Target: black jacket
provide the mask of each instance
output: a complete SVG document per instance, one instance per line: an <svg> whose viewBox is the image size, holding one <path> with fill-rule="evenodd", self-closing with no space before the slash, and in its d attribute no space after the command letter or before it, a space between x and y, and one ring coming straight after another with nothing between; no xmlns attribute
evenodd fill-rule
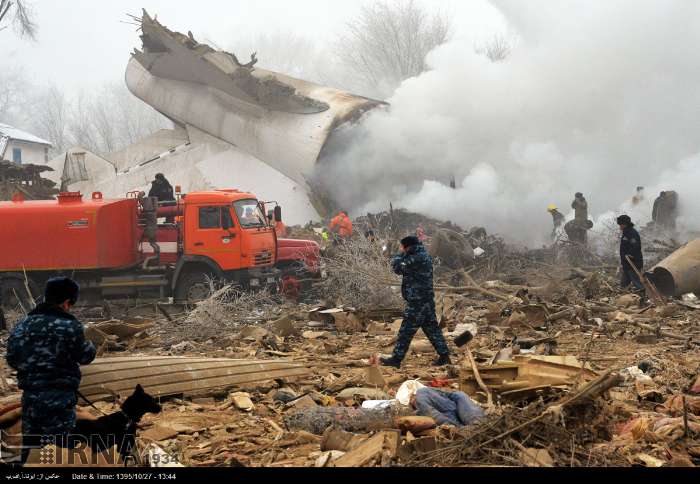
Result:
<svg viewBox="0 0 700 484"><path fill-rule="evenodd" d="M148 195L150 197L157 197L160 202L174 201L175 199L174 192L173 188L167 180L162 181L158 180L154 180L152 183L152 187Z"/></svg>
<svg viewBox="0 0 700 484"><path fill-rule="evenodd" d="M632 227L628 227L624 229L621 237L620 254L623 267L630 268L625 256L630 256L633 260L638 269L642 269L644 260L643 259L641 238L637 230Z"/></svg>

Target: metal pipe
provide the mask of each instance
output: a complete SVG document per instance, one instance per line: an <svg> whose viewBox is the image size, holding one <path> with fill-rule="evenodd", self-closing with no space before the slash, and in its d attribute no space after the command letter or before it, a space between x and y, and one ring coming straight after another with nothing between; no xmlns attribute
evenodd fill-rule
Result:
<svg viewBox="0 0 700 484"><path fill-rule="evenodd" d="M673 297L679 297L688 293L696 293L700 294L700 238L687 244L672 254L657 265L647 274L648 278L664 296Z"/></svg>

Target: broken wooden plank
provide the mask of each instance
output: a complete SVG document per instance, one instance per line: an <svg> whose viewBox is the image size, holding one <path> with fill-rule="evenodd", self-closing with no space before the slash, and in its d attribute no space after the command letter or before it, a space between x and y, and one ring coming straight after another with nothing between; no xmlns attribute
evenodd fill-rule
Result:
<svg viewBox="0 0 700 484"><path fill-rule="evenodd" d="M338 459L333 464L334 467L360 467L367 464L373 459L381 455L384 444L384 435L379 433L362 444L352 451L347 453Z"/></svg>
<svg viewBox="0 0 700 484"><path fill-rule="evenodd" d="M98 358L94 363L83 368L83 376L80 391L90 400L99 400L111 397L111 392L122 394L130 394L137 384L141 384L149 393L157 397L185 394L202 394L208 391L221 390L245 383L261 382L275 379L309 375L310 370L305 364L282 360L262 361L204 358L158 357Z"/></svg>

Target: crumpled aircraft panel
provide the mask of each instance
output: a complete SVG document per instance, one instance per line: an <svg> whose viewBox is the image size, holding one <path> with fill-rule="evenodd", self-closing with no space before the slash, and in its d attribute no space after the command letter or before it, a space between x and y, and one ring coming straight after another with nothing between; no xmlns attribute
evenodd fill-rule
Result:
<svg viewBox="0 0 700 484"><path fill-rule="evenodd" d="M152 18L144 11L142 22L143 51L136 50L127 66L126 83L132 93L172 120L184 126L190 125L235 146L278 171L310 192L308 179L331 132L342 124L360 117L363 113L384 103L264 70L255 68L256 58L247 64L241 64L234 54L218 51L196 41L191 34L186 35L171 31Z"/></svg>

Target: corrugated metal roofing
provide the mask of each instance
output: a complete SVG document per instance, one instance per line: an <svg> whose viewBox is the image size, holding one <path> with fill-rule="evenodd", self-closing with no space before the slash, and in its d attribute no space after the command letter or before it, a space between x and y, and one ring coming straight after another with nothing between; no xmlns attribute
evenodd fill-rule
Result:
<svg viewBox="0 0 700 484"><path fill-rule="evenodd" d="M0 137L4 136L8 136L10 139L15 140L39 144L50 146L52 146L52 143L26 132L6 124L0 123Z"/></svg>
<svg viewBox="0 0 700 484"><path fill-rule="evenodd" d="M182 394L188 395L201 394L217 389L232 388L240 384L265 381L273 379L306 376L310 374L310 369L303 363L281 360L252 361L215 358L196 358L158 356L101 358L82 368L82 380L80 390L88 399L97 400L111 397L111 393L104 388L129 396L137 384L141 384L147 392L156 397L163 397Z"/></svg>

